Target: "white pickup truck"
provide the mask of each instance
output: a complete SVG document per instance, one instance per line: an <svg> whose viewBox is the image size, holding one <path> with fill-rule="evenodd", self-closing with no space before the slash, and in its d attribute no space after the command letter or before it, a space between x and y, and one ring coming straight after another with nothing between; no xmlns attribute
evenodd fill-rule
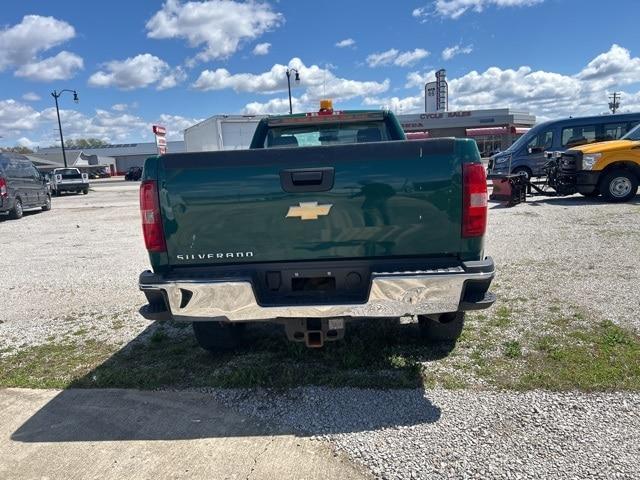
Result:
<svg viewBox="0 0 640 480"><path fill-rule="evenodd" d="M58 196L65 192L72 192L88 194L89 190L89 179L87 173L81 173L79 169L75 168L55 168L50 174L50 180L51 190L54 195Z"/></svg>

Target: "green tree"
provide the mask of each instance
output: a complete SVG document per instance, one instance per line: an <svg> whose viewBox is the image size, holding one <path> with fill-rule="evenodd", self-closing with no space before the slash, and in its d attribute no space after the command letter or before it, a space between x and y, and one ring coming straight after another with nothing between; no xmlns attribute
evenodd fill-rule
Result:
<svg viewBox="0 0 640 480"><path fill-rule="evenodd" d="M33 153L33 150L27 147L23 146L15 146L13 147L0 147L0 151L7 152L11 152L23 154L29 154Z"/></svg>
<svg viewBox="0 0 640 480"><path fill-rule="evenodd" d="M80 138L76 139L65 140L65 147L68 149L83 149L103 147L109 144L100 139L96 138Z"/></svg>

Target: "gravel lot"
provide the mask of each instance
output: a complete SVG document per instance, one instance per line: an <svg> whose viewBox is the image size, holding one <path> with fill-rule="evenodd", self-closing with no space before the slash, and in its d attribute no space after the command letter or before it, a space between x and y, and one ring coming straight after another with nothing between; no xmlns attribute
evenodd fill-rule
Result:
<svg viewBox="0 0 640 480"><path fill-rule="evenodd" d="M532 392L520 394L510 392L419 390L386 391L310 388L276 394L267 392L210 390L231 407L289 426L295 432L328 441L382 478L640 478L640 395L631 393L592 394ZM54 198L52 212L27 215L22 221L0 221L0 299L0 351L50 342L80 329L90 332L91 337L117 344L128 343L150 324L136 313L145 300L137 289L137 274L148 266L140 233L136 183L106 182L94 185L89 195ZM640 296L636 294L640 276L640 196L632 203L618 205L572 197L563 199L548 198L507 209L492 205L487 250L497 262L498 274L496 286L501 305L518 303L517 320L504 335L520 336L527 329L545 328L544 315L553 304L560 310L570 307L585 312L585 321L607 319L640 332Z"/></svg>
<svg viewBox="0 0 640 480"><path fill-rule="evenodd" d="M603 319L640 331L640 298L637 287L640 281L640 196L636 196L635 201L624 204L609 204L599 200L589 200L579 196L563 198L544 198L511 208L502 208L495 204L490 212L486 252L496 259L498 288L502 301L517 298L527 300L527 309L523 319L534 328L541 312L552 302L574 305L592 318Z"/></svg>
<svg viewBox="0 0 640 480"><path fill-rule="evenodd" d="M386 479L475 478L543 479L608 478L632 479L640 477L640 394L593 394L530 392L521 394L492 392L403 390L399 391L307 388L293 390L284 395L274 395L267 392L213 392L220 400L244 413L256 415L262 419L284 423L297 433L328 441L357 461L369 467L376 477Z"/></svg>
<svg viewBox="0 0 640 480"><path fill-rule="evenodd" d="M106 182L94 184L89 195L68 195L53 198L51 212L28 213L20 221L0 220L0 263L2 270L0 293L3 305L0 311L0 347L35 345L47 342L53 336L60 336L80 328L90 329L97 338L118 343L127 342L150 323L138 315L137 309L146 302L137 288L137 275L149 265L141 234L138 206L138 183ZM111 327L113 320L120 320L123 327L115 330Z"/></svg>

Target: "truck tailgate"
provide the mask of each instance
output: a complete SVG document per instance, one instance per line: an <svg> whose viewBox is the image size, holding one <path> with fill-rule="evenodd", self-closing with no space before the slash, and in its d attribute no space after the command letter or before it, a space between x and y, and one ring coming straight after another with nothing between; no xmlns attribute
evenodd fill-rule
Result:
<svg viewBox="0 0 640 480"><path fill-rule="evenodd" d="M439 139L435 140L389 142L320 147L264 149L237 151L170 154L160 157L158 176L159 193L169 264L173 266L204 265L229 263L406 257L455 256L464 250L461 234L462 162L480 161L475 143L465 140Z"/></svg>

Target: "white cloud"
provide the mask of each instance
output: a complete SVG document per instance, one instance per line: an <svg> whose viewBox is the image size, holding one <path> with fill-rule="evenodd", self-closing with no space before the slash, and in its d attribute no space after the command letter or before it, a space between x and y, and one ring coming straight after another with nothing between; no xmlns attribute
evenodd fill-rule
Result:
<svg viewBox="0 0 640 480"><path fill-rule="evenodd" d="M146 23L147 36L154 39L185 38L192 48L204 47L195 57L201 61L228 58L238 50L242 42L256 39L266 32L280 26L284 21L283 16L273 10L269 4L256 1L250 1L243 3L231 0L212 0L199 2L193 1L182 3L178 0L167 0L161 9Z"/></svg>
<svg viewBox="0 0 640 480"><path fill-rule="evenodd" d="M39 54L65 42L75 37L75 28L68 23L55 18L35 15L27 15L17 24L0 30L0 71L13 67L19 67L14 75L33 80L42 81L68 79L84 66L82 58L70 52L63 51L52 57L44 59L39 58Z"/></svg>
<svg viewBox="0 0 640 480"><path fill-rule="evenodd" d="M243 113L247 115L283 114L289 114L289 105L288 98L275 98L264 102L252 102L246 105L243 110ZM292 97L293 112L304 110L306 110L306 104L303 104L298 98Z"/></svg>
<svg viewBox="0 0 640 480"><path fill-rule="evenodd" d="M70 139L93 137L109 143L125 143L144 140L152 141L151 127L154 123L166 126L168 139L179 140L183 138L183 130L202 120L173 114L162 114L153 121L122 111L135 105L117 104L112 107L112 111L96 109L94 115L88 115L72 109L61 109L60 114L65 136ZM0 134L5 145L22 145L32 148L36 145L45 146L56 144L58 140L56 111L53 106L38 112L30 106L11 99L0 100ZM30 140L38 137L38 141Z"/></svg>
<svg viewBox="0 0 640 480"><path fill-rule="evenodd" d="M447 61L458 55L463 54L470 54L473 50L473 45L462 46L460 45L456 45L454 46L445 48L442 52L442 56L443 60Z"/></svg>
<svg viewBox="0 0 640 480"><path fill-rule="evenodd" d="M264 43L260 43L255 46L252 52L253 54L258 56L263 55L267 55L269 52L271 45L271 43L266 42Z"/></svg>
<svg viewBox="0 0 640 480"><path fill-rule="evenodd" d="M356 43L354 39L350 38L348 38L340 41L335 44L336 47L341 48L354 47Z"/></svg>
<svg viewBox="0 0 640 480"><path fill-rule="evenodd" d="M100 109L96 109L94 115L90 116L75 110L60 109L60 114L66 140L91 137L100 139L108 143L120 143L147 138L151 139L151 123L138 116L127 113L115 112ZM57 131L54 127L57 121L55 108L47 108L41 112L41 128L44 133L39 145L51 145L58 143Z"/></svg>
<svg viewBox="0 0 640 480"><path fill-rule="evenodd" d="M15 75L19 77L23 77L35 81L45 81L64 80L72 78L78 70L83 69L84 65L83 59L77 55L66 51L62 51L56 55L39 61L27 63L16 70Z"/></svg>
<svg viewBox="0 0 640 480"><path fill-rule="evenodd" d="M41 97L37 94L34 92L26 92L22 97L24 100L29 101L37 101L41 99Z"/></svg>
<svg viewBox="0 0 640 480"><path fill-rule="evenodd" d="M418 61L430 55L430 52L421 48L417 48L412 51L400 52L396 49L393 48L383 52L374 53L367 56L366 61L369 66L373 68L376 67L393 65L403 67L410 66L414 64Z"/></svg>
<svg viewBox="0 0 640 480"><path fill-rule="evenodd" d="M412 12L412 16L415 18L420 18L424 16L427 10L427 8L425 7L421 7L419 8L415 8Z"/></svg>
<svg viewBox="0 0 640 480"><path fill-rule="evenodd" d="M402 98L396 97L386 97L382 98L376 97L367 97L363 100L363 104L371 107L390 110L398 114L424 111L424 98L420 95L419 95Z"/></svg>
<svg viewBox="0 0 640 480"><path fill-rule="evenodd" d="M184 71L182 67L177 67L169 72L163 75L162 79L158 82L157 86L157 90L163 90L175 87L176 86L186 80L187 76L186 72Z"/></svg>
<svg viewBox="0 0 640 480"><path fill-rule="evenodd" d="M20 132L29 131L37 127L40 117L40 113L28 105L16 101L11 98L6 100L0 100L0 136L4 137L8 137Z"/></svg>
<svg viewBox="0 0 640 480"><path fill-rule="evenodd" d="M491 67L482 72L471 71L461 77L448 79L450 110L490 109L504 107L532 111L540 120L575 115L599 114L607 110L607 92L614 89L623 91L622 111L640 110L640 91L625 92L623 87L640 83L640 58L631 56L628 50L614 44L607 52L598 55L582 69L573 75L532 69L529 65L506 69ZM403 113L410 111L423 111L423 90L425 82L434 79L435 71L423 73L415 72L408 73L405 87L419 89L420 95L412 95L406 98L365 98L366 104L402 109Z"/></svg>
<svg viewBox="0 0 640 480"><path fill-rule="evenodd" d="M430 7L428 6L417 8L412 11L412 16L423 21L430 16L440 16L453 19L457 19L470 10L480 14L486 7L494 6L497 7L517 7L532 6L544 2L544 0L436 0Z"/></svg>
<svg viewBox="0 0 640 480"><path fill-rule="evenodd" d="M37 54L52 48L75 37L75 29L68 23L54 18L35 15L28 15L23 17L21 23L11 26L0 31L0 71L11 66L20 65L33 60Z"/></svg>
<svg viewBox="0 0 640 480"><path fill-rule="evenodd" d="M145 53L119 61L114 60L106 63L104 69L93 74L89 79L88 84L95 87L116 87L122 90L129 90L146 87L155 84L158 90L174 87L185 79L186 75L180 67L172 70L166 62L151 54Z"/></svg>
<svg viewBox="0 0 640 480"><path fill-rule="evenodd" d="M303 96L303 100L305 99L312 102L325 98L329 98L337 101L346 100L360 96L380 94L389 90L390 84L389 78L382 82L370 81L357 81L334 77L325 84L317 84L309 87Z"/></svg>
<svg viewBox="0 0 640 480"><path fill-rule="evenodd" d="M26 137L21 137L17 140L16 144L19 146L25 147L33 150L34 148L38 146L38 143L33 141Z"/></svg>
<svg viewBox="0 0 640 480"><path fill-rule="evenodd" d="M410 72L407 76L407 81L405 85L405 89L406 88L418 87L423 88L426 83L435 80L435 69L425 73L415 72Z"/></svg>
<svg viewBox="0 0 640 480"><path fill-rule="evenodd" d="M371 67L376 67L380 66L391 65L397 57L400 52L396 49L390 49L383 52L378 53L374 53L367 56L366 60L367 64Z"/></svg>
<svg viewBox="0 0 640 480"><path fill-rule="evenodd" d="M294 68L298 70L300 75L300 81L298 85L292 83L292 87L302 87L306 89L304 96L311 101L326 96L337 100L366 95L374 95L387 91L390 85L389 79L382 82L353 80L337 77L329 68L323 68L317 65L306 66L299 58L292 58L288 65L276 64L268 71L259 74L245 73L233 74L223 68L203 71L192 86L197 89L205 91L214 90L232 89L238 92L247 92L268 94L287 90L286 68Z"/></svg>
<svg viewBox="0 0 640 480"><path fill-rule="evenodd" d="M161 114L158 119L158 121L153 123L165 126L167 129L167 140L183 140L184 137L183 133L185 129L198 123L204 120L203 119L184 117L179 115Z"/></svg>
<svg viewBox="0 0 640 480"><path fill-rule="evenodd" d="M597 83L598 87L603 88L615 84L619 85L632 83L640 81L640 58L636 57L632 59L630 51L616 44L613 44L609 51L596 56L577 76L579 79L593 81Z"/></svg>
<svg viewBox="0 0 640 480"><path fill-rule="evenodd" d="M426 49L417 48L411 51L404 52L398 55L394 61L394 65L404 67L413 65L420 60L430 55L430 51L429 53Z"/></svg>

